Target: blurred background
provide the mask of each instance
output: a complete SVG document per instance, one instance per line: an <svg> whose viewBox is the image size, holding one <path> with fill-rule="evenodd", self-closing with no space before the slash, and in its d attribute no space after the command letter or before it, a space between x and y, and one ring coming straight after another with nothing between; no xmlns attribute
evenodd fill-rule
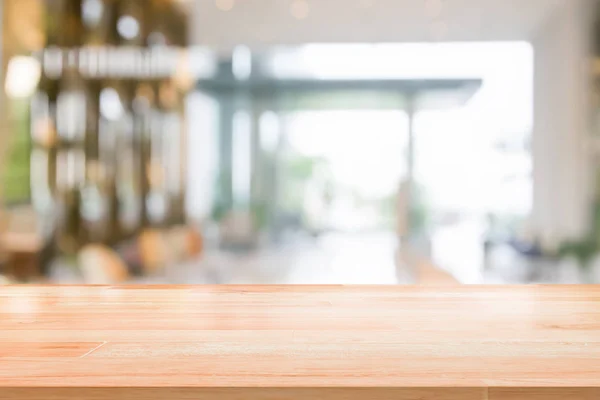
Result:
<svg viewBox="0 0 600 400"><path fill-rule="evenodd" d="M600 2L590 0L5 0L1 1L0 180L0 282L101 283L338 283L447 285L467 283L600 283L600 80Z"/></svg>

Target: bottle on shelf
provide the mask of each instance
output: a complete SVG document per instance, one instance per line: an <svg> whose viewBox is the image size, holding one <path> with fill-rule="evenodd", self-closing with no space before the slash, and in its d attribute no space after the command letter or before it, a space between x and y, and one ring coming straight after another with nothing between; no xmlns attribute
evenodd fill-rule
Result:
<svg viewBox="0 0 600 400"><path fill-rule="evenodd" d="M144 222L144 213L143 189L140 179L142 172L139 166L141 156L139 150L136 115L133 105L134 97L130 80L120 81L120 97L122 101L123 115L122 128L117 135L118 147L116 154L119 160L117 168L117 185L121 208L119 215L124 237L131 237L139 232Z"/></svg>
<svg viewBox="0 0 600 400"><path fill-rule="evenodd" d="M159 121L155 107L155 93L151 84L147 81L143 82L131 82L132 95L131 108L133 120L133 133L132 144L137 173L136 177L138 184L141 208L140 213L140 228L143 229L147 227L151 224L151 199L150 194L153 177L153 173L151 161L151 143L153 130L158 129Z"/></svg>
<svg viewBox="0 0 600 400"><path fill-rule="evenodd" d="M182 140L184 126L181 111L181 97L175 84L172 79L165 79L161 81L159 88L159 101L163 115L163 129L161 133L161 150L162 162L165 168L165 183L164 192L169 204L168 221L169 225L184 223L184 213L183 206L184 186L182 180L182 163L186 161L183 156L184 150Z"/></svg>
<svg viewBox="0 0 600 400"><path fill-rule="evenodd" d="M91 48L98 48L102 47L113 46L118 43L118 36L116 29L118 6L118 1L114 0L82 0L82 23L85 31L84 38L84 46Z"/></svg>
<svg viewBox="0 0 600 400"><path fill-rule="evenodd" d="M31 155L31 176L32 202L38 213L47 217L51 212L53 199L56 187L56 146L58 141L56 126L56 102L59 88L57 78L51 75L47 68L43 68L37 90L32 96L30 108L30 121L32 146Z"/></svg>
<svg viewBox="0 0 600 400"><path fill-rule="evenodd" d="M79 62L80 72L85 79L86 113L86 129L83 141L85 160L85 178L81 189L82 211L81 219L87 233L89 241L96 243L106 242L110 240L109 195L109 172L107 168L108 164L101 159L100 137L102 128L101 107L102 94L104 82L100 75L104 64L101 58L106 56L101 51L114 42L110 26L115 17L116 2L112 0L82 0L81 9L82 28L84 32L83 46L79 54Z"/></svg>
<svg viewBox="0 0 600 400"><path fill-rule="evenodd" d="M62 205L57 228L57 238L60 251L66 254L75 254L85 240L81 217L81 189L84 182L86 173L84 144L87 125L86 120L86 91L78 69L76 50L71 50L67 53L60 84L60 90L57 97L57 105L56 109L58 138L57 147L57 190L58 202Z"/></svg>

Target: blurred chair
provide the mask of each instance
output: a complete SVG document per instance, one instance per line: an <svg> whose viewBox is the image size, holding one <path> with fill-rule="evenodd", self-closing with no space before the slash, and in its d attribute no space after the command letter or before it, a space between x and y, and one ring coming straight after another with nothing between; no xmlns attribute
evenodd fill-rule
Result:
<svg viewBox="0 0 600 400"><path fill-rule="evenodd" d="M129 272L127 266L115 251L106 246L98 244L94 244L83 247L78 255L78 262L82 276L86 284L112 284L123 283L129 279Z"/></svg>
<svg viewBox="0 0 600 400"><path fill-rule="evenodd" d="M38 225L37 216L33 208L26 206L7 209L0 211L0 252L4 266L4 274L15 278L20 281L26 281L31 279L40 275L39 264L39 256L43 246L43 241L38 230Z"/></svg>

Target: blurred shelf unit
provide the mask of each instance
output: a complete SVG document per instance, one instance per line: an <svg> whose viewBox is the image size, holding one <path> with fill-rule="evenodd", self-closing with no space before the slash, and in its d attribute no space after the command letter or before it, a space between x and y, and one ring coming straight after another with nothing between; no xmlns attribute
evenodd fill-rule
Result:
<svg viewBox="0 0 600 400"><path fill-rule="evenodd" d="M97 243L112 246L135 237L145 230L184 224L186 146L184 100L194 81L190 70L187 46L187 17L176 2L156 0L46 0L45 5L45 47L32 55L40 61L41 71L38 88L31 98L31 192L33 206L48 227L46 241L51 241L59 254L76 254L86 244Z"/></svg>

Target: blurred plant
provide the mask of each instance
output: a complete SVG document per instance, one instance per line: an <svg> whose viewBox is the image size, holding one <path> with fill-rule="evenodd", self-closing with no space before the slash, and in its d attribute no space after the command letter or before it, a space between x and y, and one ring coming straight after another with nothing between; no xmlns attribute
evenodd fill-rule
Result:
<svg viewBox="0 0 600 400"><path fill-rule="evenodd" d="M600 199L598 197L594 204L593 211L593 222L589 234L579 240L574 240L566 241L560 245L557 254L558 257L574 256L578 260L580 267L587 268L590 266L590 262L596 254L600 253ZM600 182L596 184L599 191L600 189ZM598 180L600 181L600 176Z"/></svg>
<svg viewBox="0 0 600 400"><path fill-rule="evenodd" d="M262 230L267 227L269 221L268 206L265 202L255 202L251 207L251 211L254 223L256 229Z"/></svg>
<svg viewBox="0 0 600 400"><path fill-rule="evenodd" d="M227 214L231 210L232 206L228 193L231 192L227 190L227 186L230 182L228 171L222 171L217 179L215 180L216 190L215 189L216 196L211 212L211 219L216 222L220 222Z"/></svg>
<svg viewBox="0 0 600 400"><path fill-rule="evenodd" d="M226 215L229 209L229 207L223 202L218 200L214 202L213 207L211 213L211 219L216 222L220 222Z"/></svg>
<svg viewBox="0 0 600 400"><path fill-rule="evenodd" d="M419 235L425 233L429 226L431 218L430 208L426 200L425 190L422 186L415 184L414 188L413 201L408 215L411 234ZM382 215L388 228L396 229L396 223L398 216L398 193L393 193L378 201L381 207Z"/></svg>
<svg viewBox="0 0 600 400"><path fill-rule="evenodd" d="M313 172L320 159L309 157L296 156L288 161L286 177L289 179L302 180L302 181L307 180L312 176Z"/></svg>
<svg viewBox="0 0 600 400"><path fill-rule="evenodd" d="M419 235L425 233L428 228L430 220L430 210L428 205L425 188L417 183L414 183L413 190L413 198L409 212L409 224L411 234Z"/></svg>
<svg viewBox="0 0 600 400"><path fill-rule="evenodd" d="M314 171L321 161L319 158L308 157L296 154L288 156L283 166L284 170L282 174L284 178L282 193L282 206L286 212L298 213L302 212L306 185L312 176Z"/></svg>
<svg viewBox="0 0 600 400"><path fill-rule="evenodd" d="M429 211L427 207L424 202L415 202L409 211L409 216L410 230L411 234L419 235L427 231L429 220Z"/></svg>
<svg viewBox="0 0 600 400"><path fill-rule="evenodd" d="M586 238L578 241L565 241L559 248L557 254L560 258L571 256L577 260L580 267L584 268L588 268L593 257L598 253L599 249L598 245L594 239Z"/></svg>

